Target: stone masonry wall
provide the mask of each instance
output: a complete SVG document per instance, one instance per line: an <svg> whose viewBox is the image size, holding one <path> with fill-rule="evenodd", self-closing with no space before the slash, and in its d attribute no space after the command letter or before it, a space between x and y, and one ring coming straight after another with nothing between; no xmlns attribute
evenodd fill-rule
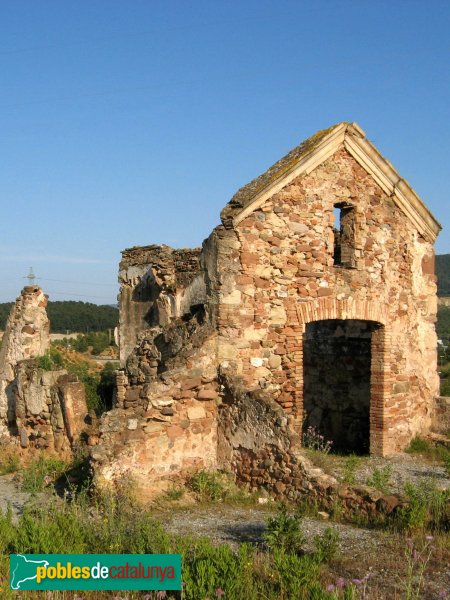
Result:
<svg viewBox="0 0 450 600"><path fill-rule="evenodd" d="M436 291L432 245L423 239L407 218L345 150L341 150L309 174L299 177L276 194L232 229L215 231L214 238L217 244L215 272L220 281L220 291L216 308L219 338L219 362L231 366L250 389L261 389L269 391L289 416L296 430L300 431L303 415L303 336L307 322L326 318L370 320L382 326L378 341L373 339L371 430L371 450L375 453L390 453L402 449L415 434L427 430L430 425L432 399L437 394L435 317L436 311ZM344 204L354 206L353 268L334 265L334 206Z"/></svg>

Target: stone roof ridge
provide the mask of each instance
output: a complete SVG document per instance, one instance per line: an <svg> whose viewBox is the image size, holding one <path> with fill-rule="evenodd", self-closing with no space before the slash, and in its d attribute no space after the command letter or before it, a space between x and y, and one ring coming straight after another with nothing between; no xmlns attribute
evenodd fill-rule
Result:
<svg viewBox="0 0 450 600"><path fill-rule="evenodd" d="M417 194L405 179L401 177L393 166L367 138L363 129L357 123L341 122L326 129L321 130L301 143L259 176L238 190L221 212L222 223L227 229L235 226L296 177L309 173L335 153L340 147L344 147L353 157L374 179L386 194L390 196L397 205L413 223L424 238L433 243L441 229L440 225Z"/></svg>

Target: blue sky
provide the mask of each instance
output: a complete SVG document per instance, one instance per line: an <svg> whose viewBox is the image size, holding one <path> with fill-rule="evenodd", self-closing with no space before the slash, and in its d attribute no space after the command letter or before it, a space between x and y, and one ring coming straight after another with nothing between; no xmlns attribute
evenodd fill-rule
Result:
<svg viewBox="0 0 450 600"><path fill-rule="evenodd" d="M436 253L450 253L450 35L450 3L446 0L335 1L243 0L239 1L105 0L4 0L0 4L0 189L1 207L0 266L1 284L0 302L16 298L32 265L50 299L76 299L101 303L115 302L120 251L134 245L164 243L177 247L198 246L219 221L219 212L234 192L315 131L344 120L358 122L377 146L414 188L444 227L436 245Z"/></svg>

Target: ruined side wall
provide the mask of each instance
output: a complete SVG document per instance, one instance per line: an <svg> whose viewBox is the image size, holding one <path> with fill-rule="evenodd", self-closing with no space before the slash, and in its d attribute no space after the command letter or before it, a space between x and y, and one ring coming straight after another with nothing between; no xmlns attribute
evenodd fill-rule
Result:
<svg viewBox="0 0 450 600"><path fill-rule="evenodd" d="M123 252L119 270L119 282L121 286L119 296L119 339L121 364L124 365L136 344L139 334L151 326L164 326L172 319L189 312L191 306L205 302L205 288L200 266L200 249L183 249L175 250L166 246L157 246L153 245L128 249Z"/></svg>
<svg viewBox="0 0 450 600"><path fill-rule="evenodd" d="M307 313L312 316L309 320L329 318L373 320L385 326L383 346L379 351L377 388L384 403L377 418L384 433L378 452L387 453L399 450L406 445L413 435L429 429L432 403L439 389L436 369L436 335L434 329L436 309L436 291L432 245L424 240L405 216L384 193L367 173L342 149L311 173L296 179L240 223L235 230L218 231L217 270L221 285L217 306L220 362L232 367L250 389L262 389L272 394L299 432L302 418L303 368L303 337ZM333 206L338 203L352 204L355 208L354 251L353 268L334 266ZM384 311L384 321L373 317L374 307ZM345 314L349 306L353 307L351 316Z"/></svg>
<svg viewBox="0 0 450 600"><path fill-rule="evenodd" d="M26 286L22 291L11 311L7 323L0 352L0 433L7 433L7 424L14 420L13 403L13 396L11 390L11 385L15 378L15 368L18 362L24 359L34 358L43 355L50 345L49 330L50 325L46 314L47 298L38 286Z"/></svg>

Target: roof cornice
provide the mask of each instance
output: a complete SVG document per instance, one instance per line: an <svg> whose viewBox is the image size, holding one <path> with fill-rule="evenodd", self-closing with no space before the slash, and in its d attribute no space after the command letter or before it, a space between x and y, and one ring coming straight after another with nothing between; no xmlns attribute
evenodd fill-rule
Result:
<svg viewBox="0 0 450 600"><path fill-rule="evenodd" d="M349 124L344 139L344 147L349 153L373 178L383 190L405 214L412 222L425 239L433 243L442 227L406 180L402 178L390 162L384 158L372 143L367 139L363 130L355 124Z"/></svg>
<svg viewBox="0 0 450 600"><path fill-rule="evenodd" d="M311 149L304 152L289 168L274 176L267 185L257 191L253 197L248 198L243 207L236 207L233 211L232 220L233 226L237 225L250 214L261 206L271 197L299 176L310 173L343 146L358 163L365 170L404 213L410 220L425 239L433 243L442 227L409 184L399 174L389 161L383 157L373 144L367 140L365 132L355 123L340 123L329 130L326 134L321 136L320 141L312 145Z"/></svg>

